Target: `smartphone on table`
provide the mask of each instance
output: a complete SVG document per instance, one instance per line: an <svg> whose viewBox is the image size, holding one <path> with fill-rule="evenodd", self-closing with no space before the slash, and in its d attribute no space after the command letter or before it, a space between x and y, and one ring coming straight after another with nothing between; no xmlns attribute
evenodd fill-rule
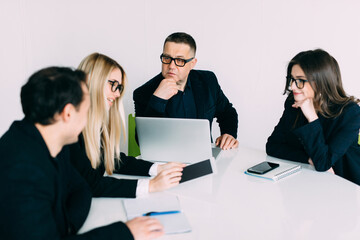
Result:
<svg viewBox="0 0 360 240"><path fill-rule="evenodd" d="M264 161L246 170L250 173L261 174L259 175L264 174L280 166L278 165L280 164L271 162Z"/></svg>

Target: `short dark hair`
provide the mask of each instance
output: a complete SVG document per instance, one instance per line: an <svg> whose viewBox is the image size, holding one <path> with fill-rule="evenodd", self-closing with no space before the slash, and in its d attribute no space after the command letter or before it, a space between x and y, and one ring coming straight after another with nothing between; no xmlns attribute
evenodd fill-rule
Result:
<svg viewBox="0 0 360 240"><path fill-rule="evenodd" d="M182 43L189 45L191 50L193 50L195 56L196 52L196 44L194 39L193 38L193 37L186 33L182 32L176 32L174 33L173 33L166 38L164 43L164 47L167 42Z"/></svg>
<svg viewBox="0 0 360 240"><path fill-rule="evenodd" d="M31 76L26 84L21 89L21 102L23 111L26 119L34 123L39 123L43 125L48 125L54 123L54 114L62 112L67 103L74 105L76 109L78 109L83 99L83 91L81 85L81 83L86 81L86 74L80 70L74 70L64 67L50 67L38 71Z"/></svg>

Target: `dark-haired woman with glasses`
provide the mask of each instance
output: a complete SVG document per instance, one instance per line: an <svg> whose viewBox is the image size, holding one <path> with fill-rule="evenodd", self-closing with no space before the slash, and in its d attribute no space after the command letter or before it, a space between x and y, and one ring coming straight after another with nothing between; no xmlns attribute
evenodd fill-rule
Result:
<svg viewBox="0 0 360 240"><path fill-rule="evenodd" d="M360 185L360 147L357 142L360 126L360 108L357 104L359 100L347 95L343 89L339 66L336 60L325 51L318 49L301 52L294 57L288 65L286 82L284 94L288 94L285 104L285 109L281 118L267 142L266 147L267 154L275 157L314 165L316 171L334 171L334 173Z"/></svg>
<svg viewBox="0 0 360 240"><path fill-rule="evenodd" d="M126 75L124 69L114 60L102 54L94 53L82 60L78 68L88 74L87 83L89 90L91 105L88 114L87 124L79 138L79 142L70 146L70 156L72 163L82 176L86 179L90 186L95 197L135 197L150 192L161 191L177 185L179 183L184 165L179 163L156 164L146 161L140 160L127 156L120 151L120 144L121 134L125 133L124 109L121 101L126 85ZM103 176L105 172L109 175L116 173L143 176L155 176L153 179L123 180Z"/></svg>

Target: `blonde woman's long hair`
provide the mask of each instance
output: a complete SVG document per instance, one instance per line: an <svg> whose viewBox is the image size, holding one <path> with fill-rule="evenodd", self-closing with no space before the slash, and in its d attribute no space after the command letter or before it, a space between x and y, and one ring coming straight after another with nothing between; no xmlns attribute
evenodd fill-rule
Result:
<svg viewBox="0 0 360 240"><path fill-rule="evenodd" d="M96 169L103 161L106 172L110 175L114 172L115 167L120 163L120 145L121 131L125 139L125 129L124 110L122 102L122 99L126 84L126 75L122 67L114 60L100 53L93 53L82 60L78 68L88 74L87 81L89 89L91 104L91 106L88 112L88 119L87 124L82 133L83 133L87 157L88 157L93 168ZM104 92L105 87L108 83L109 76L115 68L121 69L122 77L122 82L124 89L121 94L120 97L115 100L113 105L107 110L105 93Z"/></svg>

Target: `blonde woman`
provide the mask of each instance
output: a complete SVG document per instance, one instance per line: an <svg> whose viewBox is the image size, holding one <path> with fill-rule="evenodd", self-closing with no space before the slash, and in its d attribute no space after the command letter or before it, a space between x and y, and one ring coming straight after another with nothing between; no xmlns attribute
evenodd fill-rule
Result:
<svg viewBox="0 0 360 240"><path fill-rule="evenodd" d="M124 113L121 100L126 86L126 76L122 67L114 60L102 54L94 53L85 58L80 64L79 68L88 74L87 83L89 90L91 105L88 114L88 120L85 128L79 138L79 142L70 146L70 157L73 165L88 182L92 190L95 197L135 197L150 192L161 191L177 185L180 181L184 165L179 163L169 163L161 165L129 157L120 152L120 137L124 130ZM157 176L150 180L146 179L134 180L121 180L110 177L103 177L105 170L108 175L116 173L145 176Z"/></svg>

